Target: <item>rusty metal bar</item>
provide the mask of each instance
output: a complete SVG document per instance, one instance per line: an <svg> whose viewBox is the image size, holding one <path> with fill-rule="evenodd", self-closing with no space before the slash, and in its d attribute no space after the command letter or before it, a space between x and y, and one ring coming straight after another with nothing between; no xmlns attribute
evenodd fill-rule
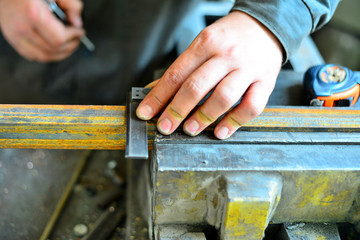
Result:
<svg viewBox="0 0 360 240"><path fill-rule="evenodd" d="M97 106L75 105L0 105L0 148L19 148L52 149L124 149L126 132L125 106ZM328 109L292 107L280 107L278 108L268 108L258 117L244 126L244 129L252 131L328 131L339 131L343 132L360 131L360 109ZM148 121L148 132L150 144L154 137L155 127L155 121Z"/></svg>

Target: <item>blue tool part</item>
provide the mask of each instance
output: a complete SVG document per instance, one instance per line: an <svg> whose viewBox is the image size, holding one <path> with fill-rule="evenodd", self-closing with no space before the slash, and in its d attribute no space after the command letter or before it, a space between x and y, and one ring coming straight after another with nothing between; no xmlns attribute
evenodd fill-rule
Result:
<svg viewBox="0 0 360 240"><path fill-rule="evenodd" d="M343 66L335 64L325 64L312 67L305 73L304 80L304 85L307 101L310 101L314 99L318 99L323 101L333 101L335 106L338 106L336 102L342 101L341 106L349 105L353 105L353 99L357 99L359 93L358 86L356 86L360 84L360 78L351 70ZM348 104L344 104L343 100L348 100Z"/></svg>

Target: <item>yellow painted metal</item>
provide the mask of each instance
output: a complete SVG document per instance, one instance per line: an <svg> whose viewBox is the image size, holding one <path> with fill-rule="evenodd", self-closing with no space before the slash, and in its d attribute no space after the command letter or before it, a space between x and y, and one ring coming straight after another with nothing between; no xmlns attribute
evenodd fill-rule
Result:
<svg viewBox="0 0 360 240"><path fill-rule="evenodd" d="M75 105L0 105L0 148L32 148L55 149L124 149L126 132L125 110L125 106L97 106ZM257 118L242 127L249 130L256 130L309 131L313 129L325 129L332 131L359 131L360 121L360 110L330 109L302 108L268 108ZM150 144L152 140L155 130L155 120L148 122L148 132Z"/></svg>
<svg viewBox="0 0 360 240"><path fill-rule="evenodd" d="M360 174L358 170L350 171L333 171L329 168L328 170L303 172L299 171L290 171L282 173L285 183L283 189L287 194L283 196L272 219L273 223L305 221L312 222L338 222L350 222L355 223L359 221L360 211L357 201L359 194L355 189L360 185Z"/></svg>
<svg viewBox="0 0 360 240"><path fill-rule="evenodd" d="M329 169L317 170L280 170L275 172L283 179L276 181L266 177L268 173L258 172L243 172L239 169L238 173L231 172L205 171L178 171L164 168L158 171L154 180L154 198L153 221L155 225L168 224L180 224L199 225L208 224L222 231L222 239L230 240L234 239L261 240L269 221L273 223L296 222L343 222L358 223L360 214L359 199L360 174L358 170L333 170Z"/></svg>
<svg viewBox="0 0 360 240"><path fill-rule="evenodd" d="M159 171L155 179L154 186L154 196L153 223L158 225L170 223L196 225L208 224L220 229L221 239L228 240L236 239L261 240L265 230L280 200L282 181L278 174L273 174L269 175L260 173L248 174L231 174L228 176L221 176L216 172L198 172L186 171L182 172L170 171Z"/></svg>
<svg viewBox="0 0 360 240"><path fill-rule="evenodd" d="M276 174L252 173L239 173L237 174L231 174L225 178L226 184L226 195L227 197L224 210L225 214L222 226L221 235L222 239L227 240L243 239L252 240L259 240L263 238L265 230L266 229L273 214L277 207L281 197L282 185L282 177Z"/></svg>
<svg viewBox="0 0 360 240"><path fill-rule="evenodd" d="M183 172L175 172L180 178L174 178L172 172L168 172L160 172L155 181L154 185L155 191L159 194L155 195L153 220L155 224L161 224L165 222L171 221L183 224L197 224L203 222L206 209L206 191L207 183L211 183L213 179L211 176L207 178L202 178L194 172L189 171ZM167 194L175 188L178 189L180 185L182 189L178 191L170 196ZM166 200L163 199L164 195Z"/></svg>
<svg viewBox="0 0 360 240"><path fill-rule="evenodd" d="M229 202L226 211L226 215L224 223L224 239L227 240L245 239L250 240L258 240L262 239L265 230L267 226L268 215L270 206L270 202L262 201L256 201L256 199L251 200L243 199L238 199L233 202Z"/></svg>

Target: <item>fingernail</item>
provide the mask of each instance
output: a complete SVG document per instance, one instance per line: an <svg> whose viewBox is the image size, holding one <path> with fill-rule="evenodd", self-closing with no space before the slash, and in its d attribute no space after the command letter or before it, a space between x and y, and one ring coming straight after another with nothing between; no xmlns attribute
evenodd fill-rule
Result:
<svg viewBox="0 0 360 240"><path fill-rule="evenodd" d="M171 129L172 125L171 121L169 119L165 118L159 121L157 126L159 131L161 132L159 133L166 134L164 135L170 134Z"/></svg>
<svg viewBox="0 0 360 240"><path fill-rule="evenodd" d="M226 127L221 127L218 131L217 129L216 135L219 139L223 139L227 138L227 137L229 133L229 129Z"/></svg>
<svg viewBox="0 0 360 240"><path fill-rule="evenodd" d="M136 113L139 118L143 120L149 120L151 117L152 112L152 108L148 105L142 105L137 109Z"/></svg>
<svg viewBox="0 0 360 240"><path fill-rule="evenodd" d="M184 131L188 134L192 136L194 136L198 130L199 128L200 127L198 122L194 120L189 121L191 122L185 124L185 126Z"/></svg>

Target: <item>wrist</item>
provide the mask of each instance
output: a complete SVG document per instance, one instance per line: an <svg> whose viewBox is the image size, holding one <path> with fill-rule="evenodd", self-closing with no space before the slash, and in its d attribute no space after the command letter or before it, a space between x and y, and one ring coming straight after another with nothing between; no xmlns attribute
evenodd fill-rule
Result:
<svg viewBox="0 0 360 240"><path fill-rule="evenodd" d="M247 26L247 29L251 29L248 31L252 31L255 36L256 37L260 39L265 43L265 40L268 45L267 46L271 47L273 50L274 57L278 57L280 59L281 63L284 63L286 59L286 51L283 45L280 40L274 32L273 32L260 21L251 15L245 12L236 10L229 13L228 17L229 16L236 18L238 19L236 20L237 24L242 24Z"/></svg>

